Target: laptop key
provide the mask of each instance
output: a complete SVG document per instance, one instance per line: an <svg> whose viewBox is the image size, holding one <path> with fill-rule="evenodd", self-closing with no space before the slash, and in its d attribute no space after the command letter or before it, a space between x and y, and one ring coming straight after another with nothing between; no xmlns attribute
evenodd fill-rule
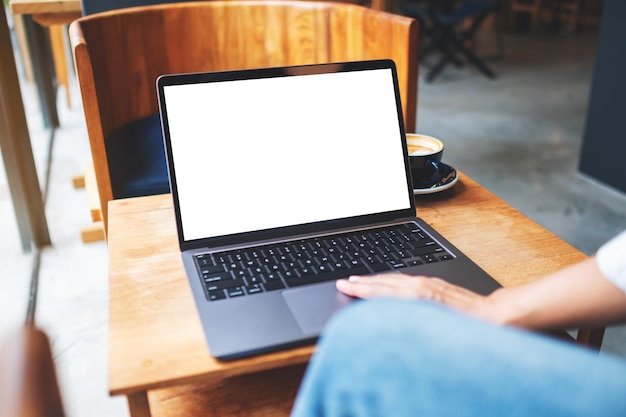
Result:
<svg viewBox="0 0 626 417"><path fill-rule="evenodd" d="M247 293L250 294L254 294L263 292L263 291L262 287L258 284L253 284L246 287L245 288Z"/></svg>
<svg viewBox="0 0 626 417"><path fill-rule="evenodd" d="M263 282L262 276L258 275L250 275L250 276L246 278L246 282L250 285L257 284L259 284Z"/></svg>
<svg viewBox="0 0 626 417"><path fill-rule="evenodd" d="M201 268L210 266L214 265L213 261L210 256L211 255L197 255L196 258L196 264Z"/></svg>
<svg viewBox="0 0 626 417"><path fill-rule="evenodd" d="M235 287L234 287L226 289L226 291L229 297L236 297L245 295L244 289L243 288L245 287L239 286Z"/></svg>
<svg viewBox="0 0 626 417"><path fill-rule="evenodd" d="M226 297L224 290L220 290L209 291L208 295L210 301L214 301L219 300L227 298Z"/></svg>
<svg viewBox="0 0 626 417"><path fill-rule="evenodd" d="M374 273L383 272L389 271L392 270L387 263L374 263L376 264L371 264L370 267L371 268L373 269Z"/></svg>
<svg viewBox="0 0 626 417"><path fill-rule="evenodd" d="M285 288L285 285L280 280L276 279L275 280L267 281L266 283L262 284L262 286L265 290L266 291L272 291Z"/></svg>
<svg viewBox="0 0 626 417"><path fill-rule="evenodd" d="M240 287L246 284L242 279L238 278L236 279L226 279L217 281L209 282L205 282L208 291L211 291L221 289L226 289L236 287Z"/></svg>
<svg viewBox="0 0 626 417"><path fill-rule="evenodd" d="M339 270L296 278L292 278L285 281L290 288L292 287L335 280L341 278L345 278L350 275L366 275L371 273L368 268L364 266L360 266L362 267L353 268L349 270Z"/></svg>
<svg viewBox="0 0 626 417"><path fill-rule="evenodd" d="M231 280L233 277L230 272L219 272L221 273L217 273L203 274L203 279L206 284L208 284L214 282L226 280Z"/></svg>
<svg viewBox="0 0 626 417"><path fill-rule="evenodd" d="M296 270L293 270L289 271L284 271L282 274L285 279L292 279L298 277L298 274Z"/></svg>
<svg viewBox="0 0 626 417"><path fill-rule="evenodd" d="M300 275L303 276L310 275L315 273L314 269L311 267L302 267L304 268L300 269Z"/></svg>
<svg viewBox="0 0 626 417"><path fill-rule="evenodd" d="M439 260L438 258L432 255L428 254L426 255L424 255L423 258L424 259L426 263L431 263L438 262Z"/></svg>
<svg viewBox="0 0 626 417"><path fill-rule="evenodd" d="M416 256L421 256L433 254L433 253L442 251L442 248L437 245L431 245L423 247L414 249L409 252L415 257Z"/></svg>

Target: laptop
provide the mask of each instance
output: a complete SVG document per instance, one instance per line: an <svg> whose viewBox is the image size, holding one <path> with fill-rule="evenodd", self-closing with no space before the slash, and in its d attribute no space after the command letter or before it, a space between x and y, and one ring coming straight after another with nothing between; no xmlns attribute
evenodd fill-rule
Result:
<svg viewBox="0 0 626 417"><path fill-rule="evenodd" d="M331 316L354 300L336 291L335 280L355 274L367 275L379 272L392 271L440 277L484 295L499 287L498 283L416 215L396 69L392 60L367 61L203 73L163 75L156 82L180 249L188 280L211 354L222 361L314 342Z"/></svg>

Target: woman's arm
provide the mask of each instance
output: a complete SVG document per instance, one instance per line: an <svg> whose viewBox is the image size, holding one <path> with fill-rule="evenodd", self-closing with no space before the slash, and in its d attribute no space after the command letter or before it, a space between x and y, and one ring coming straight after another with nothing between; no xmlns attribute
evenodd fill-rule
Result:
<svg viewBox="0 0 626 417"><path fill-rule="evenodd" d="M594 256L574 265L527 284L514 287L502 288L485 297L449 283L441 279L400 274L387 274L364 277L352 277L348 280L338 280L337 287L340 291L348 295L360 298L387 297L416 298L432 300L469 314L495 323L508 324L531 329L543 329L604 324L626 320L626 294L606 278L600 270Z"/></svg>

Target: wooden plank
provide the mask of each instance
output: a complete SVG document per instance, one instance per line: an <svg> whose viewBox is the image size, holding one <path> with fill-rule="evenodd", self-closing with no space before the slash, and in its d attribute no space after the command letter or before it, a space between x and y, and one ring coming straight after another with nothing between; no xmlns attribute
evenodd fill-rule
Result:
<svg viewBox="0 0 626 417"><path fill-rule="evenodd" d="M68 25L73 21L81 17L83 13L79 12L68 12L58 13L60 12L42 13L33 15L33 19L39 24L45 27L57 25Z"/></svg>
<svg viewBox="0 0 626 417"><path fill-rule="evenodd" d="M84 243L90 243L98 241L101 241L105 239L104 230L102 222L97 222L89 226L83 227L81 230L81 241Z"/></svg>
<svg viewBox="0 0 626 417"><path fill-rule="evenodd" d="M80 0L10 0L9 4L12 14L27 14L36 15L34 14L58 13L81 12L81 7Z"/></svg>
<svg viewBox="0 0 626 417"><path fill-rule="evenodd" d="M265 371L250 375L240 376L227 379L218 384L213 383L203 384L192 384L152 391L149 395L151 413L153 417L182 417L193 416L216 417L267 417L288 416L292 408L306 365L302 364L288 367Z"/></svg>
<svg viewBox="0 0 626 417"><path fill-rule="evenodd" d="M147 393L142 391L127 396L128 403L129 409L129 413L131 417L151 417L151 412L149 403Z"/></svg>
<svg viewBox="0 0 626 417"><path fill-rule="evenodd" d="M67 107L71 109L71 98L69 82L69 70L67 61L65 43L64 26L55 24L49 27L51 46L56 76L58 84L64 88Z"/></svg>
<svg viewBox="0 0 626 417"><path fill-rule="evenodd" d="M73 187L77 189L84 188L85 186L85 180L84 175L76 175L72 177L72 183Z"/></svg>
<svg viewBox="0 0 626 417"><path fill-rule="evenodd" d="M87 192L88 204L92 220L92 221L97 222L102 222L102 212L100 204L99 192L98 187L96 180L93 162L89 161L86 168L83 179L86 192Z"/></svg>

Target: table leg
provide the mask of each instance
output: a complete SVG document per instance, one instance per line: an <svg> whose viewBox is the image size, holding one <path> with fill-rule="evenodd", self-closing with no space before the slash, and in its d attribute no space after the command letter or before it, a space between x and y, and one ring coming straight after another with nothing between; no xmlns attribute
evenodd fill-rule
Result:
<svg viewBox="0 0 626 417"><path fill-rule="evenodd" d="M50 42L57 82L57 84L65 89L66 103L67 107L71 109L71 97L69 88L69 71L65 53L65 26L59 25L53 25L49 27Z"/></svg>
<svg viewBox="0 0 626 417"><path fill-rule="evenodd" d="M42 196L35 166L19 83L4 6L0 6L0 148L4 161L10 192L16 215L23 250L30 250L31 238L37 247L43 247L51 244Z"/></svg>
<svg viewBox="0 0 626 417"><path fill-rule="evenodd" d="M129 408L129 413L131 417L150 417L151 415L147 394L146 390L141 392L135 393L127 395L127 399Z"/></svg>
<svg viewBox="0 0 626 417"><path fill-rule="evenodd" d="M44 126L52 128L59 127L59 120L56 103L56 95L57 91L55 79L53 59L51 49L48 29L41 26L33 21L32 16L26 15L24 18L24 25L33 67L33 72L40 102L41 110L44 120Z"/></svg>

